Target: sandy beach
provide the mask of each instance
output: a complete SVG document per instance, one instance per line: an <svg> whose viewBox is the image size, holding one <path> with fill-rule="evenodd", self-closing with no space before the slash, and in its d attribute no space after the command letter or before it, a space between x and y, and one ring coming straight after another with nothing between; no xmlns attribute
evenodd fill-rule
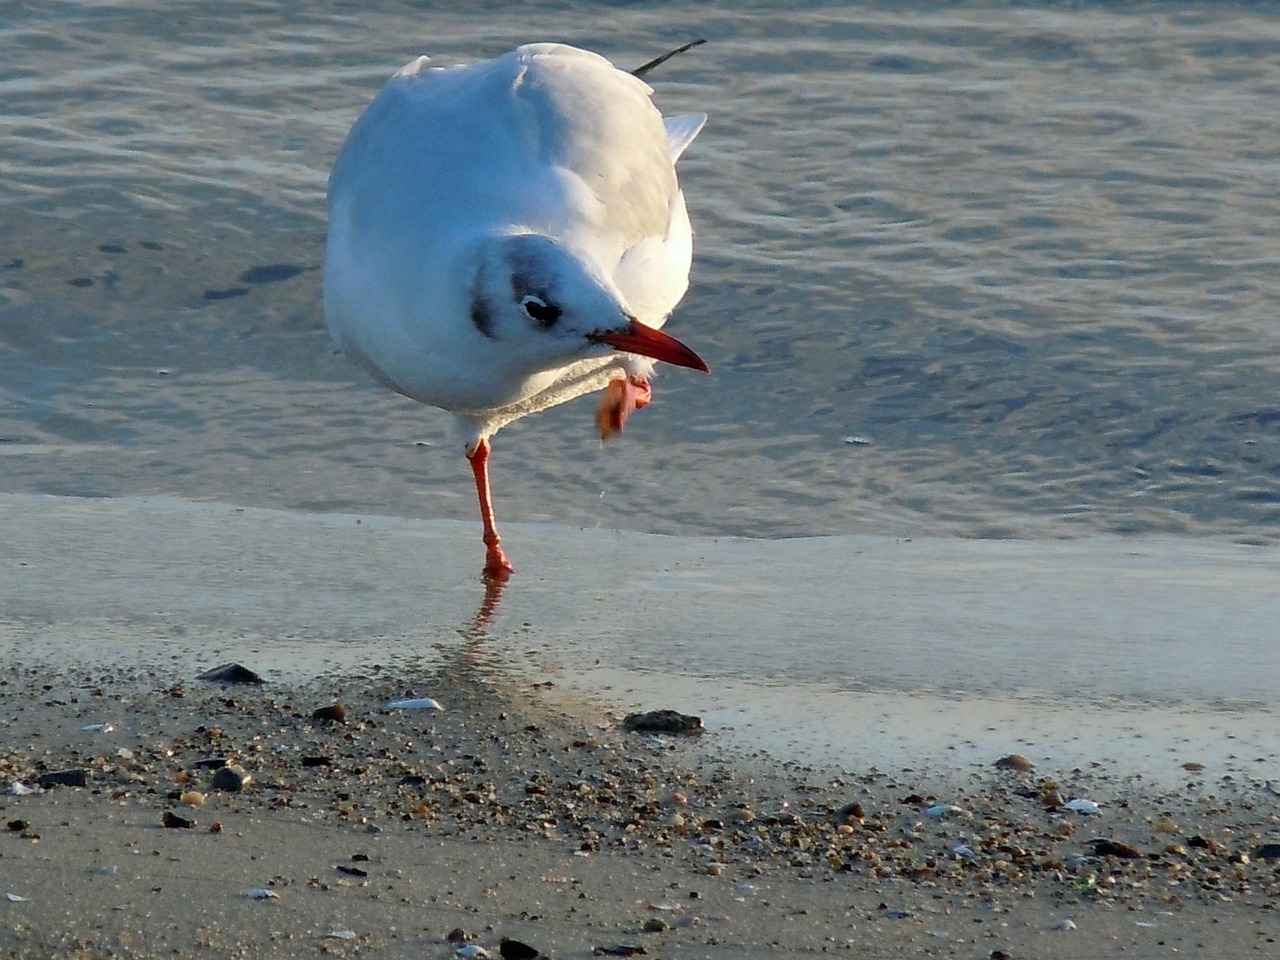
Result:
<svg viewBox="0 0 1280 960"><path fill-rule="evenodd" d="M1275 755L1232 744L1231 722L1274 745L1267 708L1238 702L1216 720L1182 696L1183 725L1206 738L1193 744L1148 730L1144 754L1116 750L1092 762L1064 762L1071 734L1027 745L1024 708L966 747L959 701L903 690L843 694L952 708L933 738L848 728L849 740L880 741L872 762L833 764L755 736L794 694L768 699L737 665L721 696L749 693L761 706L730 724L708 711L702 736L660 736L623 730L623 713L716 701L715 686L682 673L664 695L644 671L620 671L593 618L564 612L574 604L611 605L599 591L568 600L537 572L486 611L481 586L461 560L413 593L401 578L421 576L403 550L416 541L422 558L474 554L470 526L283 514L206 504L2 497L0 512L15 548L4 557L0 619L3 813L0 951L16 957L450 956L462 941L497 952L504 936L564 959L612 951L661 957L844 952L857 956L1056 957L1270 954L1280 933L1280 812ZM671 590L666 612L649 614L647 629L695 646L703 629L690 590ZM579 531L517 531L524 562L559 565ZM265 684L226 685L196 678L227 660L260 672ZM589 690L590 670L566 667L585 657L617 682ZM988 693L970 697L974 724L1002 685L994 677ZM394 708L393 703L431 697L444 709ZM574 584L598 567L579 554ZM1227 592L1249 588L1246 563ZM85 785L39 784L52 773ZM232 791L224 767L249 778ZM650 538L679 557L679 540ZM1219 564L1216 590L1232 579Z"/></svg>

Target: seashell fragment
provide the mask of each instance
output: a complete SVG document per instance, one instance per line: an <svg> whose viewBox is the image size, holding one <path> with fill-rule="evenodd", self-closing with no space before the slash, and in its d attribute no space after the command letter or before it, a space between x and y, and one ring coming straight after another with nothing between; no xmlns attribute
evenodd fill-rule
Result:
<svg viewBox="0 0 1280 960"><path fill-rule="evenodd" d="M1074 798L1061 805L1061 808L1075 812L1084 815L1100 815L1101 811L1099 803L1084 798Z"/></svg>
<svg viewBox="0 0 1280 960"><path fill-rule="evenodd" d="M250 899L259 900L269 900L279 899L279 894L272 890L260 887L250 889L247 894Z"/></svg>
<svg viewBox="0 0 1280 960"><path fill-rule="evenodd" d="M482 960L491 956L489 952L483 947L477 944L467 944L456 949L455 954L465 960Z"/></svg>
<svg viewBox="0 0 1280 960"><path fill-rule="evenodd" d="M443 706L437 701L431 698L411 698L392 701L388 703L387 708L393 710L444 710Z"/></svg>

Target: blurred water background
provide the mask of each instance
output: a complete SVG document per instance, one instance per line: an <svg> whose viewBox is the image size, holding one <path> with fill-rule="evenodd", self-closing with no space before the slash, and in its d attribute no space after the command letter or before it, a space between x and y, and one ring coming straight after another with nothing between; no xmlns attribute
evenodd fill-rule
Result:
<svg viewBox="0 0 1280 960"><path fill-rule="evenodd" d="M1052 3L352 3L48 0L0 4L0 491L92 496L159 494L287 509L475 519L474 495L465 459L444 441L444 415L388 393L330 350L320 303L327 171L349 125L393 70L422 52L443 64L492 57L527 39L558 39L595 49L628 68L696 35L711 41L650 76L664 113L706 111L711 120L680 166L698 244L691 290L669 327L711 362L714 377L668 369L621 441L599 444L588 398L510 426L496 438L493 468L499 518L680 534L773 537L843 533L1031 538L1156 532L1270 543L1280 538L1280 20L1267 5Z"/></svg>

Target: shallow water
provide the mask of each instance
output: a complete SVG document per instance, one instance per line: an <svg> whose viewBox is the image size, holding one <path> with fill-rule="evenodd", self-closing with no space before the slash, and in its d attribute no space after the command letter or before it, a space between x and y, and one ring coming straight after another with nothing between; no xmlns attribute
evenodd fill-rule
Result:
<svg viewBox="0 0 1280 960"><path fill-rule="evenodd" d="M705 110L712 119L681 165L698 246L692 287L671 328L712 362L713 378L669 370L623 440L603 447L593 438L590 399L508 427L497 439L493 463L500 518L702 535L780 536L848 532L1060 537L1102 531L1219 534L1262 543L1280 538L1280 251L1275 173L1280 131L1280 22L1264 7L1073 4L1046 8L951 4L646 5L492 4L465 14L421 4L208 3L196 8L135 1L8 6L0 20L0 491L84 495L167 494L273 507L474 519L466 462L444 442L444 416L387 393L329 350L320 304L325 175L347 127L390 72L420 52L446 63L494 55L525 39L564 38L632 66L695 34L712 41L651 76L665 112Z"/></svg>

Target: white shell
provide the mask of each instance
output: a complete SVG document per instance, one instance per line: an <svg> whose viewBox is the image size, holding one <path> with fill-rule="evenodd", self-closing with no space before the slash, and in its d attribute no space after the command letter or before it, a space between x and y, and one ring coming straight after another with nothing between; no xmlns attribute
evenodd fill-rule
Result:
<svg viewBox="0 0 1280 960"><path fill-rule="evenodd" d="M481 960L490 956L489 952L483 947L474 944L469 944L456 949L455 954L465 960Z"/></svg>
<svg viewBox="0 0 1280 960"><path fill-rule="evenodd" d="M38 788L27 785L18 781L13 781L8 791L11 795L18 796L25 796L34 794L40 791Z"/></svg>
<svg viewBox="0 0 1280 960"><path fill-rule="evenodd" d="M429 698L412 698L392 701L387 705L388 709L425 710L444 710L443 706L436 700Z"/></svg>
<svg viewBox="0 0 1280 960"><path fill-rule="evenodd" d="M1064 931L1075 930L1077 926L1074 921L1068 918L1063 918L1053 924L1052 929L1056 931Z"/></svg>
<svg viewBox="0 0 1280 960"><path fill-rule="evenodd" d="M1075 798L1062 805L1062 808L1071 811L1086 815L1100 815L1101 812L1099 803L1083 798Z"/></svg>
<svg viewBox="0 0 1280 960"><path fill-rule="evenodd" d="M254 888L248 891L249 898L257 900L279 899L279 894L267 888Z"/></svg>
<svg viewBox="0 0 1280 960"><path fill-rule="evenodd" d="M29 898L20 895L9 891L6 895L7 900L11 902L28 902Z"/></svg>

